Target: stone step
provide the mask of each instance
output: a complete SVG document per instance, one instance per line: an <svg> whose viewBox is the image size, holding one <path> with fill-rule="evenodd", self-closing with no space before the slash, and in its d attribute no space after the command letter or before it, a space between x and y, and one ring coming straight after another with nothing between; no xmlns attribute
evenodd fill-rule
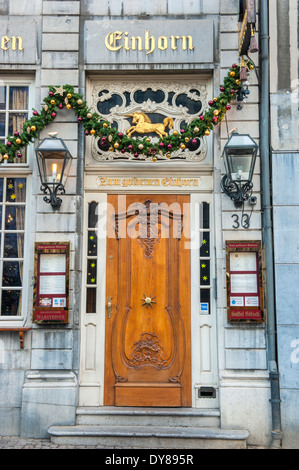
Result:
<svg viewBox="0 0 299 470"><path fill-rule="evenodd" d="M48 430L52 442L56 444L73 445L94 445L113 448L124 449L132 448L137 449L242 449L247 449L246 443L249 433L243 430L225 430L218 428L163 426L134 426L128 425L124 426L88 425L76 425L74 426L51 426Z"/></svg>
<svg viewBox="0 0 299 470"><path fill-rule="evenodd" d="M141 408L119 407L79 407L77 410L76 423L84 425L124 425L163 426L171 427L175 426L202 427L219 427L220 423L220 412L216 409L173 408Z"/></svg>

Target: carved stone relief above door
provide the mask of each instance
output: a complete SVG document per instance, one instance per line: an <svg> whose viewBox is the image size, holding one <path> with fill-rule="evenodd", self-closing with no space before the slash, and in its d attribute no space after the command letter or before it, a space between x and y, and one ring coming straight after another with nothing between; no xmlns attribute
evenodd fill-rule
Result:
<svg viewBox="0 0 299 470"><path fill-rule="evenodd" d="M204 112L208 106L208 79L194 80L190 81L169 79L160 81L141 79L136 78L129 81L105 80L92 80L90 92L91 106L92 110L100 114L104 120L108 120L118 131L130 137L141 137L145 139L150 139L152 143L158 142L160 137L179 132L185 125L189 125L193 120ZM109 137L103 142L102 138L91 139L90 146L90 155L87 151L87 164L93 164L106 161L152 161L148 156L140 154L137 160L133 154L123 151L123 153L110 151ZM208 139L204 137L195 142L186 140L186 148L171 152L170 160L193 161L197 162L206 160L208 153ZM169 158L161 153L156 155L159 162Z"/></svg>

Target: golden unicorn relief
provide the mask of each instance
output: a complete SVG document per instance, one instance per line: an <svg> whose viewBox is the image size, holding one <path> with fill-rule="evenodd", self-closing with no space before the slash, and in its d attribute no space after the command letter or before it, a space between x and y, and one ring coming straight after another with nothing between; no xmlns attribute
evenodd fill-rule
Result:
<svg viewBox="0 0 299 470"><path fill-rule="evenodd" d="M128 114L125 116L133 117L132 125L127 131L128 136L131 137L132 134L136 132L142 134L155 132L161 137L169 135L165 131L165 127L169 126L169 130L173 128L174 120L170 117L166 117L162 123L153 124L150 119L145 113L139 112L141 113Z"/></svg>

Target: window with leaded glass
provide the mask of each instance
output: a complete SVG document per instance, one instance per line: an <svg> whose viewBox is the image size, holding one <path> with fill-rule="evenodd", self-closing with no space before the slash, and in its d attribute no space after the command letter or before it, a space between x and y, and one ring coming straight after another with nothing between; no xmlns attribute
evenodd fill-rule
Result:
<svg viewBox="0 0 299 470"><path fill-rule="evenodd" d="M12 84L5 84L1 79L0 84L0 143L5 144L8 136L14 136L17 132L21 134L23 130L23 124L28 119L29 99L29 86L25 86ZM26 150L22 148L21 152L23 156L21 158L16 156L13 163L26 163Z"/></svg>
<svg viewBox="0 0 299 470"><path fill-rule="evenodd" d="M208 305L208 312L210 312L210 294L212 285L211 284L211 257L210 234L210 204L204 202L200 204L200 302Z"/></svg>
<svg viewBox="0 0 299 470"><path fill-rule="evenodd" d="M26 178L18 177L2 177L0 180L0 275L1 279L0 294L1 317L10 316L21 316L21 311L24 280L24 250L25 228L26 196Z"/></svg>
<svg viewBox="0 0 299 470"><path fill-rule="evenodd" d="M88 204L88 225L87 232L88 230L87 247L87 263L86 286L86 313L96 313L97 278L97 268L98 246L98 230L97 226L98 218L97 212L98 208L98 202L93 201Z"/></svg>

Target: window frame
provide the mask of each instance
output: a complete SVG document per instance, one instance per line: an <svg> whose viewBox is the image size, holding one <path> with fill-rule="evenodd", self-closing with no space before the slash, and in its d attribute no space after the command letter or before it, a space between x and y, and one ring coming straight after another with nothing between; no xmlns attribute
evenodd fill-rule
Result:
<svg viewBox="0 0 299 470"><path fill-rule="evenodd" d="M10 76L5 76L0 74L0 86L21 86L28 86L28 108L27 113L29 118L32 112L32 108L34 108L34 77L26 75L18 79L14 77ZM34 149L34 145L31 144L26 147L27 159L26 163L9 163L5 162L0 164L0 173L3 166L5 165L5 168L25 168L32 167L33 163ZM5 110L1 110L1 113L5 113L5 126L6 130L4 138L6 144L7 140L9 121L9 114L11 111L9 108L9 93L7 96L7 105ZM17 112L21 112L24 110L14 110Z"/></svg>
<svg viewBox="0 0 299 470"><path fill-rule="evenodd" d="M32 178L31 178L34 159L34 144L30 144L26 149L27 155L27 159L26 163L3 163L3 160L0 164L0 178L3 178L3 184L5 185L8 178L26 178L26 189L25 200L22 204L25 208L24 231L23 229L24 237L23 270L22 290L21 309L20 315L9 316L0 314L0 328L4 328L21 327L25 325L27 319L30 294L29 292L31 267L30 262L30 231L31 209L30 199L32 192ZM35 79L33 75L25 74L19 78L12 75L0 75L0 85L13 86L28 86L28 118L30 117L32 108L35 108ZM4 239L1 243L0 261L1 263L1 281L0 289L3 290L2 281L3 263L2 252L4 249ZM4 194L1 203L3 208L10 203L4 200ZM8 105L5 111L6 115L6 122L8 122ZM5 232L4 228L1 224L1 233L4 237ZM5 215L3 211L2 219L4 225ZM5 136L5 142L7 139L7 132Z"/></svg>
<svg viewBox="0 0 299 470"><path fill-rule="evenodd" d="M22 258L11 258L12 260L22 260L23 264L23 275L22 286L9 289L2 286L3 262L11 259L3 256L4 252L4 237L6 233L12 233L10 230L5 230L5 207L11 205L10 201L6 201L5 199L6 188L3 194L3 199L0 204L2 208L1 240L0 249L0 260L1 264L0 273L1 283L0 287L1 293L5 290L22 290L21 307L21 311L20 315L0 315L0 326L19 326L23 325L26 319L25 313L27 308L28 300L29 274L29 258L28 254L29 248L29 235L28 231L29 219L29 211L28 196L31 192L31 179L25 173L17 173L13 174L11 173L2 174L0 169L0 178L3 178L3 187L6 187L8 178L19 178L26 179L26 188L25 201L19 204L17 202L16 205L21 205L25 207L24 229L13 231L13 233L22 233L24 234L24 250ZM0 302L2 302L2 294L0 297Z"/></svg>

